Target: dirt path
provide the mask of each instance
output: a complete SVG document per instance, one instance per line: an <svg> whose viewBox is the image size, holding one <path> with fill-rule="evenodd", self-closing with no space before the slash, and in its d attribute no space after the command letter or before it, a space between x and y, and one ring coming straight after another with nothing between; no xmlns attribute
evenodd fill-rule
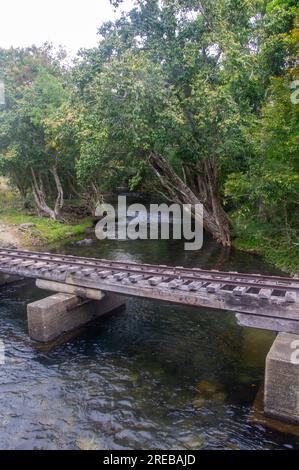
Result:
<svg viewBox="0 0 299 470"><path fill-rule="evenodd" d="M17 228L11 225L0 222L0 246L5 247L18 247L22 246L22 238Z"/></svg>

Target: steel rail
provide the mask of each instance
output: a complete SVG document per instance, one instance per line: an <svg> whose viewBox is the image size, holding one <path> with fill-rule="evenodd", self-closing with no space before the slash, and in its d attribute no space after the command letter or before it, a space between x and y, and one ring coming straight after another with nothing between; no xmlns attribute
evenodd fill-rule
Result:
<svg viewBox="0 0 299 470"><path fill-rule="evenodd" d="M299 291L299 279L293 278L275 276L255 275L218 271L212 271L190 268L172 267L157 265L141 264L129 262L122 262L106 260L102 260L95 258L89 258L77 257L69 255L59 255L47 253L8 249L0 249L0 265L1 263L1 257L8 257L15 259L43 262L47 264L52 263L53 267L49 266L49 269L55 269L55 265L67 264L71 267L80 267L96 269L110 269L112 272L123 271L133 274L141 274L145 276L159 276L168 280L179 279L184 282L191 281L202 281L205 283L213 283L218 282L227 285L254 287L259 289L266 288L287 291ZM207 272L210 276L204 276ZM276 283L272 284L273 281L277 281Z"/></svg>
<svg viewBox="0 0 299 470"><path fill-rule="evenodd" d="M242 278L255 279L259 281L262 280L278 281L299 284L299 277L278 276L257 274L212 270L206 270L199 268L187 268L179 266L172 266L148 264L133 262L109 260L89 257L81 257L70 255L63 255L52 253L11 249L0 249L0 257L4 251L6 254L11 253L15 255L27 256L31 259L35 259L31 256L38 256L39 260L42 261L41 257L46 261L52 261L52 258L58 258L64 262L70 260L84 266L94 263L98 263L100 267L108 265L111 267L115 265L122 267L143 267L146 269L155 269L158 271L173 270L175 274L178 272L208 274L212 276L216 275L227 276L237 276ZM44 259L48 256L48 260Z"/></svg>

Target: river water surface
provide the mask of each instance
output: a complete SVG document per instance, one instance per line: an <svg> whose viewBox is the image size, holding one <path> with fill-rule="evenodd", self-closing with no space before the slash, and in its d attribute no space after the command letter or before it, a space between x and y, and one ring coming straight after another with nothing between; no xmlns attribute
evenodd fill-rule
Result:
<svg viewBox="0 0 299 470"><path fill-rule="evenodd" d="M5 364L0 365L0 448L5 449L256 449L299 448L299 439L267 430L263 427L249 424L248 417L257 391L263 380L265 358L274 338L274 333L238 327L231 313L185 307L134 298L128 299L126 310L101 319L76 337L50 350L39 348L28 339L25 307L29 303L48 294L35 288L33 281L24 281L21 286L10 286L0 291L0 338L5 344ZM203 249L198 252L185 252L180 241L96 241L92 246L83 248L71 246L55 247L55 251L78 255L120 260L275 274L275 269L252 255L220 249L213 241L206 241Z"/></svg>

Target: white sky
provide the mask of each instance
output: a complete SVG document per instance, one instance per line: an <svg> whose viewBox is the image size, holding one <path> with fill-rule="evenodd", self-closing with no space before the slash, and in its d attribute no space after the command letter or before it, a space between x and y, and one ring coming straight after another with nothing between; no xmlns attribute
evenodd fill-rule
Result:
<svg viewBox="0 0 299 470"><path fill-rule="evenodd" d="M90 48L97 44L97 30L102 23L116 17L113 7L110 5L109 0L1 0L0 7L0 47L7 48L12 46L17 47L25 47L33 44L40 45L47 41L54 43L54 45L64 45L72 55L75 55L78 49L82 47ZM120 9L127 10L131 6L134 0L126 0Z"/></svg>

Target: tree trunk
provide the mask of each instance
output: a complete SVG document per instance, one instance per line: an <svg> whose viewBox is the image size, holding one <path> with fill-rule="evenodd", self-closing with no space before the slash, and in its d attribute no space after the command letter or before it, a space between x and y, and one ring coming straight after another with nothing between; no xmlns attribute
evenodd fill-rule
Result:
<svg viewBox="0 0 299 470"><path fill-rule="evenodd" d="M59 219L61 210L63 208L64 202L64 194L61 182L59 178L56 165L51 169L51 172L54 178L57 190L57 196L54 209L55 214L57 214Z"/></svg>
<svg viewBox="0 0 299 470"><path fill-rule="evenodd" d="M199 199L202 200L206 207L208 212L212 215L216 223L220 236L218 241L225 246L231 246L230 237L230 230L228 217L221 204L219 193L219 175L217 161L213 156L205 159L200 163L197 174L198 191Z"/></svg>
<svg viewBox="0 0 299 470"><path fill-rule="evenodd" d="M20 184L17 183L16 185L20 195L23 203L23 207L24 209L28 209L29 208L29 204L27 200L27 188L25 188Z"/></svg>
<svg viewBox="0 0 299 470"><path fill-rule="evenodd" d="M58 194L56 200L54 209L51 209L46 202L46 195L43 182L41 175L36 176L36 175L32 167L31 170L33 181L32 186L32 190L34 198L36 204L40 215L44 213L48 215L51 219L56 220L60 220L60 212L63 206L64 199L63 198L63 191L61 183L57 173L57 169L58 168L54 167L50 170L53 175L57 189Z"/></svg>
<svg viewBox="0 0 299 470"><path fill-rule="evenodd" d="M100 190L95 183L92 182L91 185L91 190L89 198L89 206L93 216L94 214L95 216L96 209L99 205L103 204L104 200L104 199L103 195Z"/></svg>
<svg viewBox="0 0 299 470"><path fill-rule="evenodd" d="M214 166L215 161L212 159L204 161L203 166L201 169L202 173L197 175L197 179L198 195L185 183L174 170L167 160L162 156L152 152L150 156L150 163L161 184L166 190L171 200L181 204L203 204L203 223L204 229L211 233L213 237L216 241L224 246L231 246L229 223L227 215L221 205L218 193L218 175L217 170Z"/></svg>

